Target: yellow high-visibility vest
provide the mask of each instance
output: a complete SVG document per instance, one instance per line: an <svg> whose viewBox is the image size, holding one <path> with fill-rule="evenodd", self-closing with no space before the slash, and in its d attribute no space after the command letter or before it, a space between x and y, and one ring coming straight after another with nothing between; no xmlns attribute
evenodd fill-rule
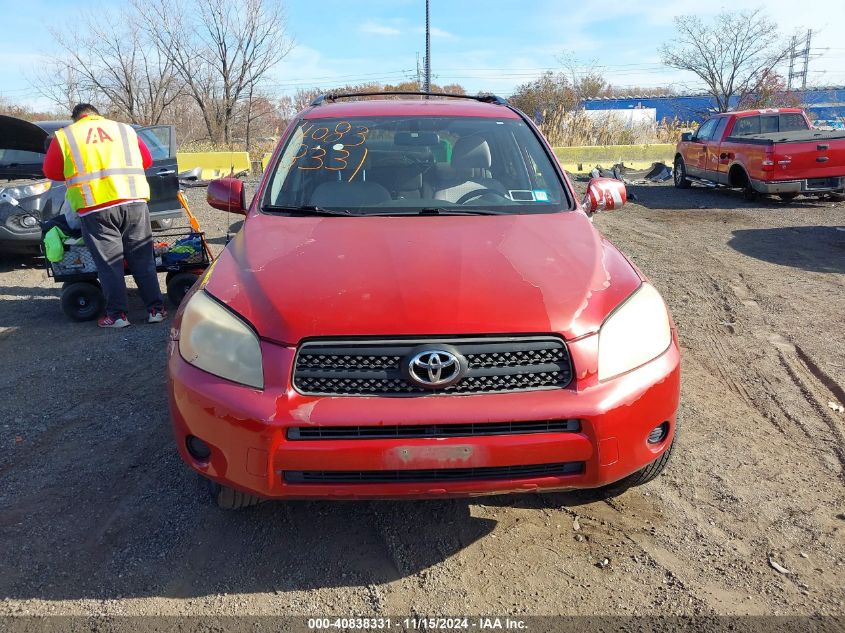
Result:
<svg viewBox="0 0 845 633"><path fill-rule="evenodd" d="M150 196L149 184L146 179L136 133L130 125L109 120L99 116L91 115L55 132L55 136L64 156L64 174L67 187L66 197L74 212L120 200L148 200Z"/></svg>

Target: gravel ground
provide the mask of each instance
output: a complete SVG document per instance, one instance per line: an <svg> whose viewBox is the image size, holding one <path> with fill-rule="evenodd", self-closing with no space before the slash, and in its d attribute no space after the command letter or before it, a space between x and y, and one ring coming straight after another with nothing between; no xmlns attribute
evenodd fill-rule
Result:
<svg viewBox="0 0 845 633"><path fill-rule="evenodd" d="M672 464L659 480L609 499L582 492L425 502L269 503L238 513L226 513L205 502L190 471L178 459L169 431L164 372L165 326L137 325L122 331L101 331L91 323L70 323L60 311L58 288L35 261L0 257L0 503L0 614L163 615L308 614L773 614L845 614L845 415L829 408L828 402L845 403L845 203L809 201L746 203L734 192L656 185L629 188L639 199L620 211L597 215L595 224L651 278L669 303L679 328L683 352L683 429ZM222 248L231 215L209 209L197 188L188 196L215 248ZM131 316L140 321L142 306L134 295Z"/></svg>

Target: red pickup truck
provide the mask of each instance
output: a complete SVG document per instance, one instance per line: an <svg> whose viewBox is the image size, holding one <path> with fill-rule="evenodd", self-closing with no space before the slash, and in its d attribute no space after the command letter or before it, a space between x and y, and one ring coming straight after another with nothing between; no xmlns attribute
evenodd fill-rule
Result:
<svg viewBox="0 0 845 633"><path fill-rule="evenodd" d="M693 180L741 189L749 200L760 194L776 194L787 201L800 194L811 195L845 191L845 130L827 131L814 129L803 110L795 108L781 108L722 113L712 117L702 124L695 133L685 133L677 146L674 162L674 183L677 188L688 188Z"/></svg>

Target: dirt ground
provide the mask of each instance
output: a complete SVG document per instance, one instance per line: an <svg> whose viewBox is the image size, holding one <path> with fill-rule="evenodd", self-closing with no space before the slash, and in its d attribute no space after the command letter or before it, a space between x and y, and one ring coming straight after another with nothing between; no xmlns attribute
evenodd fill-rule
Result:
<svg viewBox="0 0 845 633"><path fill-rule="evenodd" d="M165 395L164 355L167 326L136 325L123 331L101 331L92 324L70 323L59 310L59 291L35 260L0 258L0 593L0 614L207 614L385 615L528 614L845 614L845 414L830 409L828 402L845 403L845 202L813 201L746 203L734 192L652 185L629 188L639 201L594 221L653 281L674 311L683 349L682 431L672 464L658 480L609 499L581 492L424 502L272 503L230 514L208 504L173 448ZM204 190L192 190L189 198L218 249L230 217L204 206ZM139 319L143 311L136 295L131 316Z"/></svg>

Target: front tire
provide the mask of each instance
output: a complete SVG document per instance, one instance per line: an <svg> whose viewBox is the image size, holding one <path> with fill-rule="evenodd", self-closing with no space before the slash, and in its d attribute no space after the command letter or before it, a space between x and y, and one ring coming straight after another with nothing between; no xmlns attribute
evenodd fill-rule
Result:
<svg viewBox="0 0 845 633"><path fill-rule="evenodd" d="M684 160L681 156L677 156L674 162L673 178L675 187L679 189L686 189L691 186L691 182L687 177Z"/></svg>
<svg viewBox="0 0 845 633"><path fill-rule="evenodd" d="M238 510L261 503L263 499L217 483L211 480L205 479L207 491L219 508L225 510Z"/></svg>

